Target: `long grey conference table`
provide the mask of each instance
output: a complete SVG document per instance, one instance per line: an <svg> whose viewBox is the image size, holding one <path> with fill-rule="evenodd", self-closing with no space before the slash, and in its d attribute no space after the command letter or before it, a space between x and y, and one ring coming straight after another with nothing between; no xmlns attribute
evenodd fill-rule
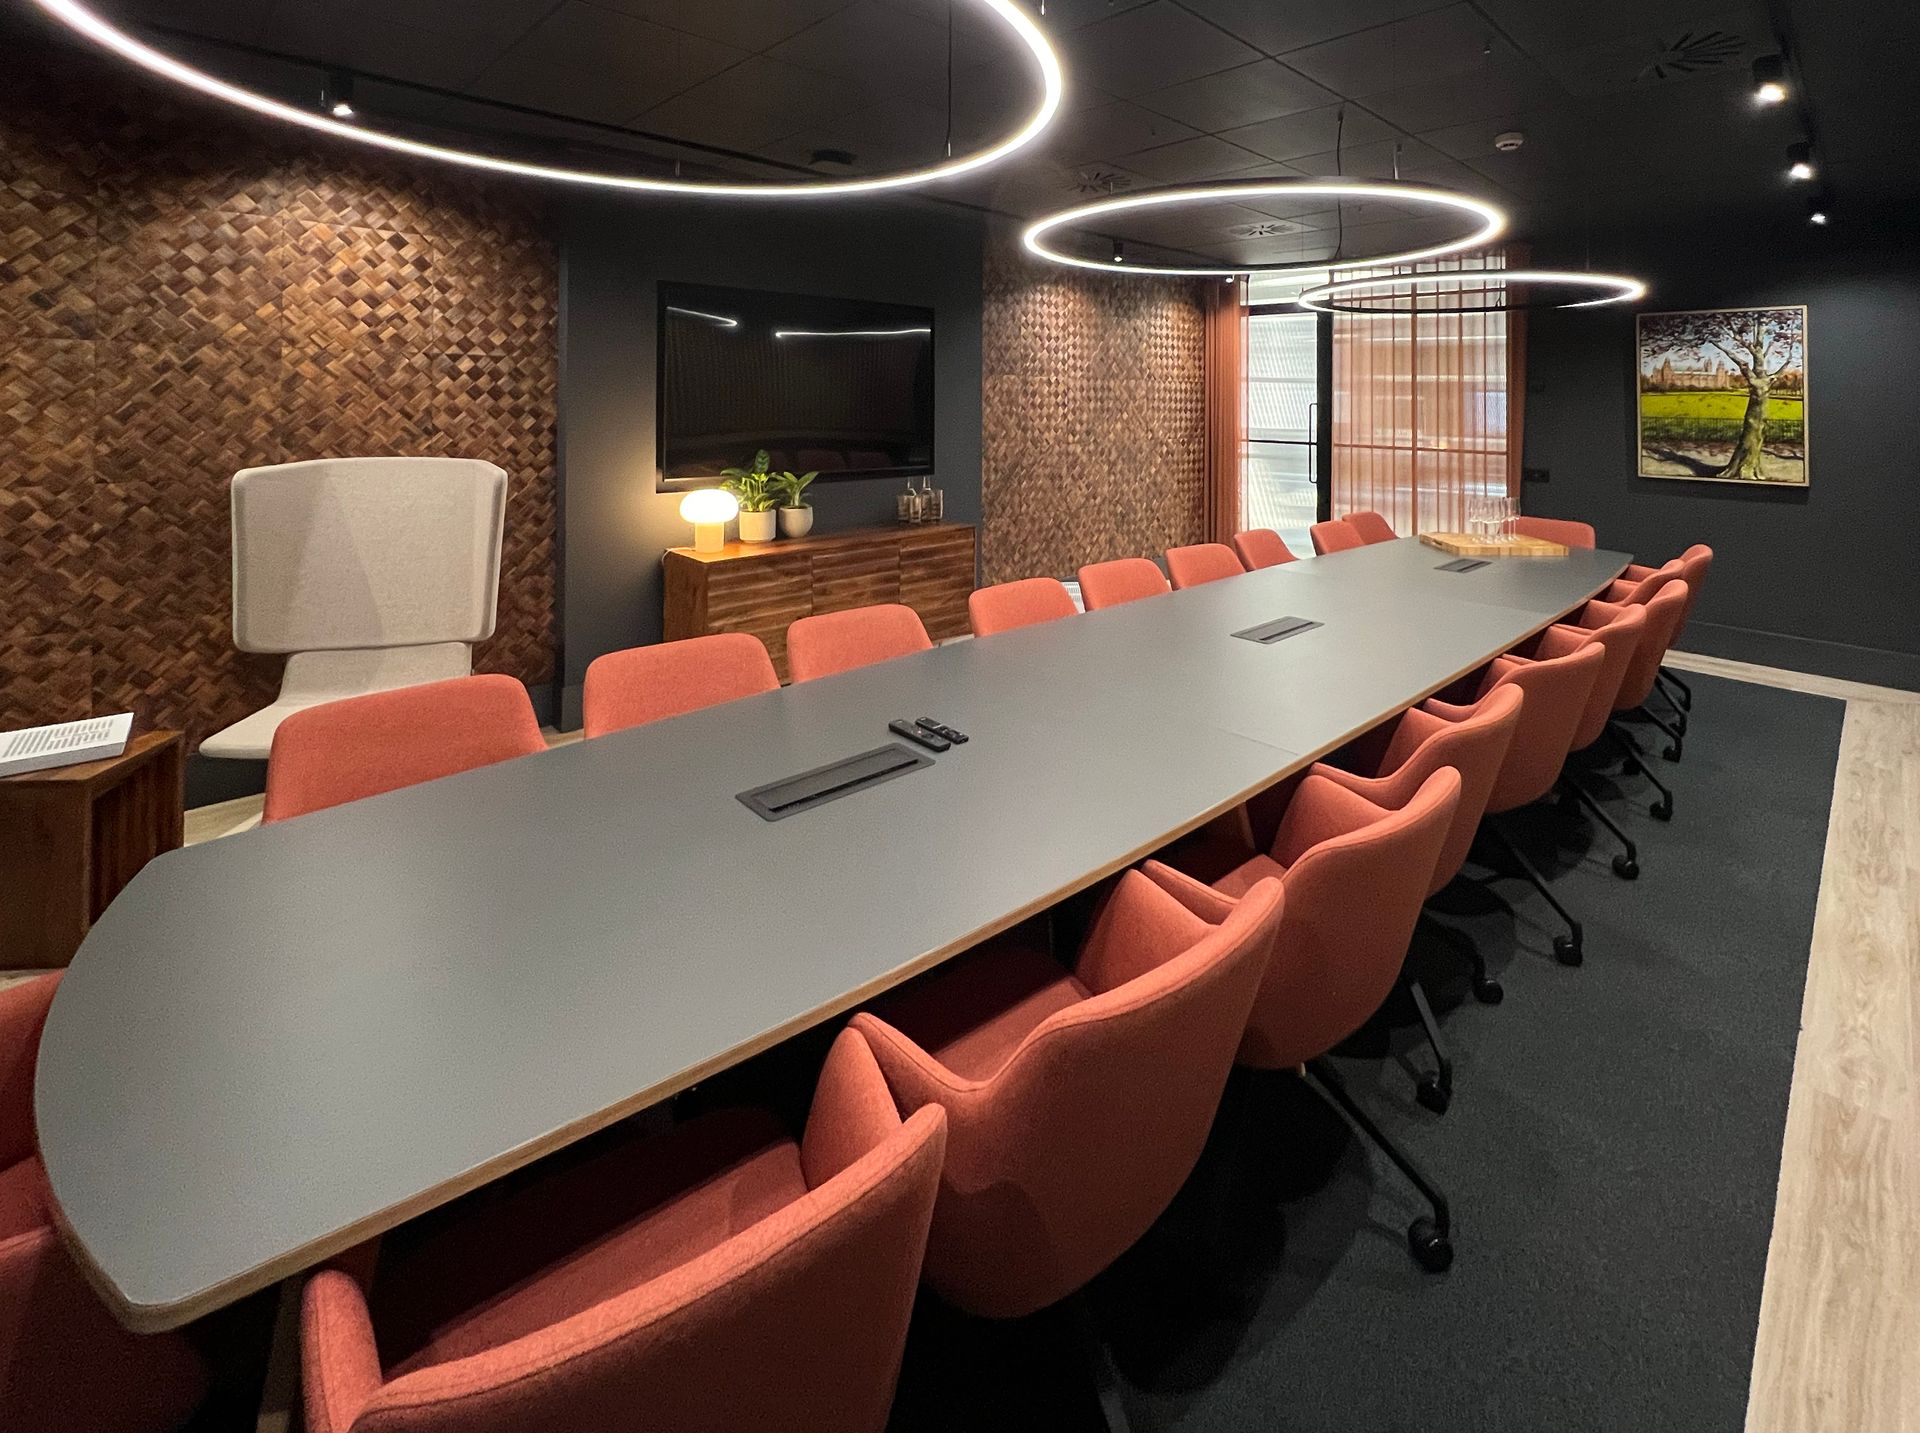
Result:
<svg viewBox="0 0 1920 1433"><path fill-rule="evenodd" d="M138 1331L171 1328L297 1272L835 1015L1118 870L1239 803L1570 611L1620 573L1628 556L1602 551L1443 572L1444 554L1406 540L1285 566L1126 606L943 648L389 794L169 854L147 867L95 925L57 992L38 1059L35 1100L40 1149L67 1240L120 1319ZM889 743L889 719L925 715L960 728L972 741L895 778L774 822L754 814L738 794ZM1323 624L1266 646L1233 634L1286 616Z"/></svg>

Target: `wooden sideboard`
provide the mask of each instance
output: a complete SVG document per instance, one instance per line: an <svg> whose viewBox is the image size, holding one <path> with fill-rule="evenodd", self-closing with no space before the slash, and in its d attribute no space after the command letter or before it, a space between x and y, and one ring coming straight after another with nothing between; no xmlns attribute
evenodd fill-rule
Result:
<svg viewBox="0 0 1920 1433"><path fill-rule="evenodd" d="M665 551L664 638L670 640L729 631L749 632L763 640L783 681L787 679L786 628L799 617L894 601L914 608L936 642L969 631L967 600L974 587L976 535L974 526L952 522L865 528L755 544L728 543L718 552L700 553L683 546Z"/></svg>

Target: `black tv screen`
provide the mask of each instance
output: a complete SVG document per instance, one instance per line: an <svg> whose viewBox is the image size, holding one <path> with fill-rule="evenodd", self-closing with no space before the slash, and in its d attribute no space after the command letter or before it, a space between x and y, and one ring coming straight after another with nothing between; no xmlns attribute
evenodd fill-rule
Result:
<svg viewBox="0 0 1920 1433"><path fill-rule="evenodd" d="M662 488L690 487L711 480L727 467L750 467L757 450L767 449L774 470L818 471L820 479L914 475L932 472L934 402L932 310L900 305L676 283L660 285L660 351L657 417L659 470Z"/></svg>

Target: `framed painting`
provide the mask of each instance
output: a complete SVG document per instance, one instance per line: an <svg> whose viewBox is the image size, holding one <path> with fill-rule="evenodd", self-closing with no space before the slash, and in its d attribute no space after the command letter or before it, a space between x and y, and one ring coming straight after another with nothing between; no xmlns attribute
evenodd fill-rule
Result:
<svg viewBox="0 0 1920 1433"><path fill-rule="evenodd" d="M1807 349L1808 309L1803 306L1639 314L1637 321L1638 474L1643 477L1790 487L1808 486Z"/></svg>

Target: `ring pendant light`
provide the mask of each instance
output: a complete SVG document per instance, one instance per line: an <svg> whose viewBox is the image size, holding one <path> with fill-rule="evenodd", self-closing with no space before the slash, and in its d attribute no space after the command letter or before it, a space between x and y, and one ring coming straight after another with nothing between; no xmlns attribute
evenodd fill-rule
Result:
<svg viewBox="0 0 1920 1433"><path fill-rule="evenodd" d="M792 183L720 182L657 178L519 161L412 139L302 108L218 77L154 48L94 11L82 0L33 0L38 7L67 28L154 75L250 111L327 134L395 152L523 177L651 193L771 199L858 194L907 188L968 173L989 166L1029 144L1052 122L1060 106L1064 84L1060 64L1047 38L1016 0L972 0L1008 30L1028 51L1042 80L1042 97L1033 112L1014 134L989 147L921 168L865 178Z"/></svg>
<svg viewBox="0 0 1920 1433"><path fill-rule="evenodd" d="M1349 315L1453 315L1507 312L1535 309L1581 309L1636 301L1646 295L1647 284L1628 275L1537 269L1459 270L1336 281L1305 290L1295 300L1301 307L1319 312ZM1420 285L1437 285L1457 291L1491 287L1496 283L1559 285L1581 290L1600 290L1599 295L1570 302L1489 303L1442 305L1421 302ZM1375 293L1388 302L1342 302Z"/></svg>
<svg viewBox="0 0 1920 1433"><path fill-rule="evenodd" d="M1506 230L1507 218L1501 209L1483 200L1450 190L1401 182L1334 178L1252 180L1154 190L1111 197L1042 217L1023 232L1025 248L1053 262L1093 270L1178 277L1223 277L1300 272L1332 272L1404 264L1484 247ZM1480 222L1477 230L1453 241L1403 252L1336 261L1314 260L1264 265L1228 264L1189 267L1136 263L1120 257L1110 261L1073 255L1047 245L1047 236L1062 228L1079 227L1103 217L1168 206L1279 197L1369 200L1421 206L1436 212L1462 214Z"/></svg>

